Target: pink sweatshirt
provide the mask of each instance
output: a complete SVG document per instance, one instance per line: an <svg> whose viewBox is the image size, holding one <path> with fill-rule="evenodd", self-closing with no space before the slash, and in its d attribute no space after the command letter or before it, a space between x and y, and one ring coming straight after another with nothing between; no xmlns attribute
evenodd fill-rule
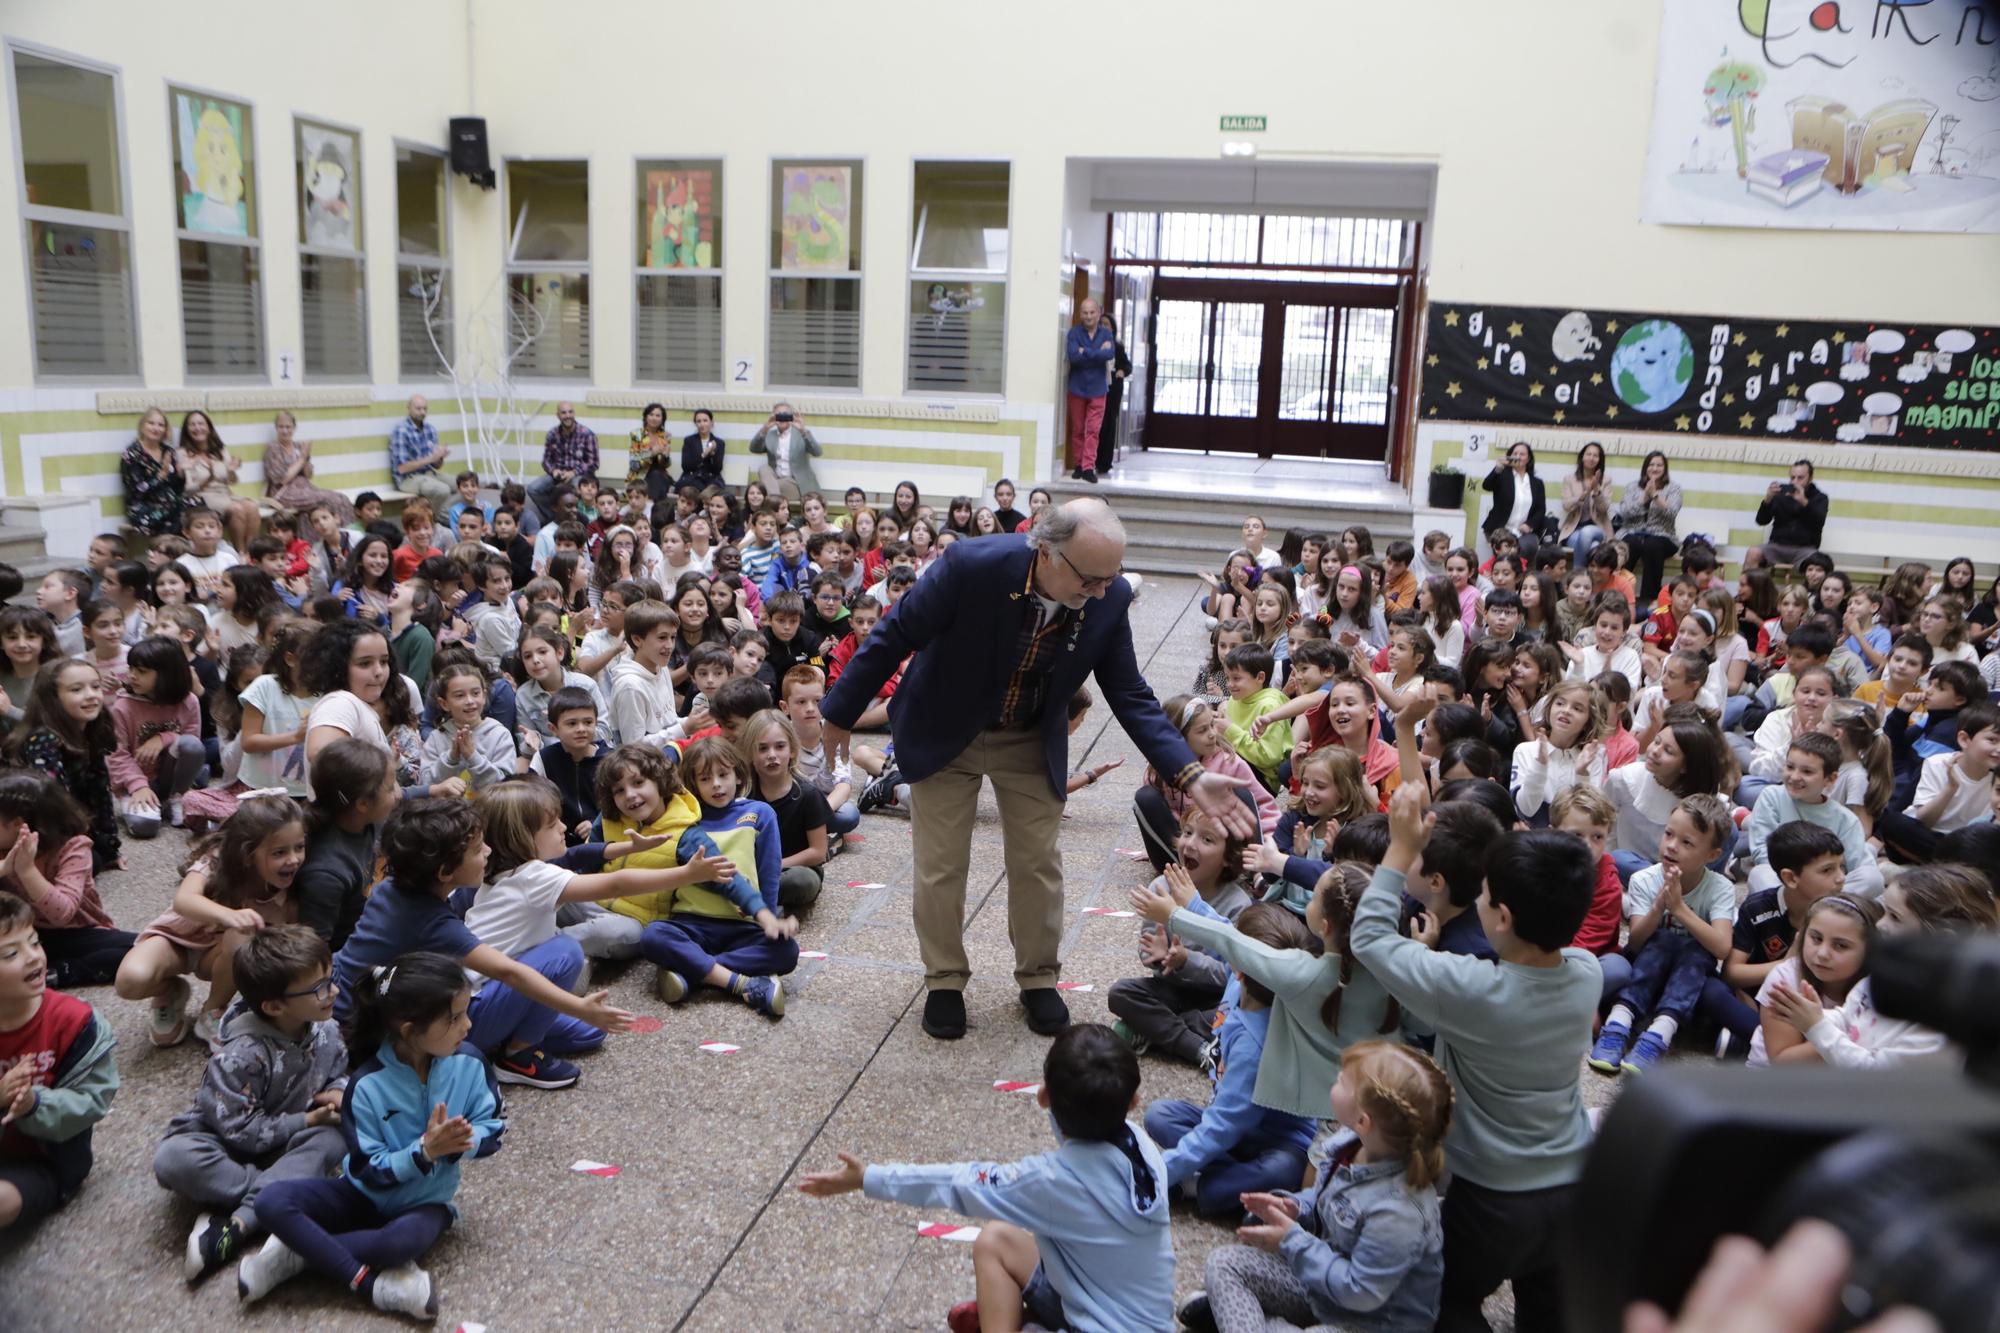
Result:
<svg viewBox="0 0 2000 1333"><path fill-rule="evenodd" d="M1219 747L1201 762L1205 770L1247 782L1246 789L1255 800L1262 834L1269 837L1275 830L1280 813L1273 797L1264 787L1249 764L1233 751L1225 747ZM1191 801L1184 793L1170 785L1160 784L1169 808L1177 820L1184 820Z"/></svg>
<svg viewBox="0 0 2000 1333"><path fill-rule="evenodd" d="M115 923L104 907L95 885L93 870L93 843L87 835L77 835L57 847L43 849L35 860L38 868L52 891L34 905L37 925L56 929L86 927L111 928ZM0 877L0 886L18 894L20 888L12 876Z"/></svg>
<svg viewBox="0 0 2000 1333"><path fill-rule="evenodd" d="M111 713L117 740L116 749L106 757L114 791L123 796L151 785L151 771L142 768L135 756L139 747L156 735L167 735L169 746L180 736L200 737L201 731L199 703L192 692L177 705L166 705L122 691L112 702Z"/></svg>

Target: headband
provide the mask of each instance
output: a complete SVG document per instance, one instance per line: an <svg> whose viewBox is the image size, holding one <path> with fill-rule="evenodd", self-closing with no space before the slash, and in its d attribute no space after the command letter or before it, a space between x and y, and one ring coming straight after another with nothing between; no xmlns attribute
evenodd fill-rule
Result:
<svg viewBox="0 0 2000 1333"><path fill-rule="evenodd" d="M1340 576L1354 575L1358 581L1362 579L1361 569L1354 565L1350 564L1343 567L1340 571Z"/></svg>
<svg viewBox="0 0 2000 1333"><path fill-rule="evenodd" d="M1192 722L1201 710L1209 707L1207 700L1200 698L1191 698L1183 708L1177 722L1177 727L1184 731L1188 725Z"/></svg>
<svg viewBox="0 0 2000 1333"><path fill-rule="evenodd" d="M375 976L378 997L386 994L393 982L397 968L395 964L377 969Z"/></svg>

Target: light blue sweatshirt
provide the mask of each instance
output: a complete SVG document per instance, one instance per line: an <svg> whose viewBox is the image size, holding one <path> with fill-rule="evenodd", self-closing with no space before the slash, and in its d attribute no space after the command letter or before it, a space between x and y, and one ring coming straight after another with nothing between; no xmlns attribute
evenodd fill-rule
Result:
<svg viewBox="0 0 2000 1333"><path fill-rule="evenodd" d="M1193 1129L1163 1155L1169 1185L1175 1185L1207 1168L1245 1141L1268 1145L1291 1143L1304 1152L1315 1134L1315 1123L1305 1117L1257 1106L1252 1098L1270 1022L1269 1009L1245 1009L1239 1001L1228 1013L1220 1032L1220 1057L1212 1100Z"/></svg>
<svg viewBox="0 0 2000 1333"><path fill-rule="evenodd" d="M423 1204L452 1204L464 1156L482 1157L498 1151L506 1123L496 1082L484 1055L467 1043L455 1054L431 1061L428 1079L420 1079L385 1040L377 1053L350 1076L341 1110L341 1128L349 1149L343 1167L346 1177L385 1214L393 1216ZM441 1102L451 1116L465 1116L472 1124L471 1152L433 1162L422 1155L421 1144L433 1108Z"/></svg>
<svg viewBox="0 0 2000 1333"><path fill-rule="evenodd" d="M1070 1328L1077 1333L1128 1333L1132 1330L1166 1330L1174 1326L1174 1253L1170 1229L1165 1171L1157 1148L1140 1127L1127 1121L1122 1142L1064 1140L1056 1150L1013 1163L974 1162L928 1165L869 1165L863 1179L868 1198L954 1211L963 1215L1013 1223L1035 1234L1044 1275L1061 1300Z"/></svg>
<svg viewBox="0 0 2000 1333"><path fill-rule="evenodd" d="M1750 877L1752 889L1776 886L1778 878L1769 868L1767 842L1773 831L1787 822L1804 821L1827 828L1839 838L1843 847L1843 862L1846 872L1845 891L1874 899L1883 892L1883 877L1858 816L1845 805L1827 799L1814 803L1800 803L1783 786L1769 786L1759 795L1747 826L1753 869Z"/></svg>
<svg viewBox="0 0 2000 1333"><path fill-rule="evenodd" d="M1408 1012L1438 1034L1436 1057L1456 1092L1457 1104L1446 1146L1451 1172L1492 1190L1518 1192L1572 1183L1579 1178L1591 1137L1580 1091L1581 1066L1592 1039L1591 1024L1603 986L1599 961L1584 949L1563 948L1560 967L1543 968L1434 952L1400 933L1399 916L1407 877L1386 867L1376 869L1350 929L1350 946L1356 958Z"/></svg>

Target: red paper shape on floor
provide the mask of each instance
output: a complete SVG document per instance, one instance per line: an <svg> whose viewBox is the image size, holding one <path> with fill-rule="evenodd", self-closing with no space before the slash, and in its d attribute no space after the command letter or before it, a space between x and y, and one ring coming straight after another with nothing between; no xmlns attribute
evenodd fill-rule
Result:
<svg viewBox="0 0 2000 1333"><path fill-rule="evenodd" d="M886 887L884 883L857 880L847 882L847 887L855 889L871 890Z"/></svg>
<svg viewBox="0 0 2000 1333"><path fill-rule="evenodd" d="M1087 993L1095 991L1094 983L1060 982L1055 987L1058 991Z"/></svg>
<svg viewBox="0 0 2000 1333"><path fill-rule="evenodd" d="M961 1243L969 1243L976 1240L981 1231L979 1226L952 1223L918 1224L917 1233L920 1237L932 1238Z"/></svg>
<svg viewBox="0 0 2000 1333"><path fill-rule="evenodd" d="M641 1035L654 1033L660 1031L664 1025L660 1018L649 1016L640 1016L633 1019L628 1032Z"/></svg>
<svg viewBox="0 0 2000 1333"><path fill-rule="evenodd" d="M622 1167L593 1161L586 1159L580 1159L571 1165L572 1172L607 1178L615 1177L621 1173Z"/></svg>
<svg viewBox="0 0 2000 1333"><path fill-rule="evenodd" d="M1041 1086L1039 1081L1020 1081L1000 1080L993 1083L994 1089L1001 1092L1031 1094L1038 1092Z"/></svg>

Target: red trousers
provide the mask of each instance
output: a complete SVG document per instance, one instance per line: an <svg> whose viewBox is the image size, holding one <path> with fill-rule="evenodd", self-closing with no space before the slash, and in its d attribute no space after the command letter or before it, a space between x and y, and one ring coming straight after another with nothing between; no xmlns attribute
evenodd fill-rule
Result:
<svg viewBox="0 0 2000 1333"><path fill-rule="evenodd" d="M1086 470L1094 470L1096 461L1101 427L1106 404L1106 396L1088 397L1070 393L1067 397L1070 436L1074 449L1075 467Z"/></svg>

